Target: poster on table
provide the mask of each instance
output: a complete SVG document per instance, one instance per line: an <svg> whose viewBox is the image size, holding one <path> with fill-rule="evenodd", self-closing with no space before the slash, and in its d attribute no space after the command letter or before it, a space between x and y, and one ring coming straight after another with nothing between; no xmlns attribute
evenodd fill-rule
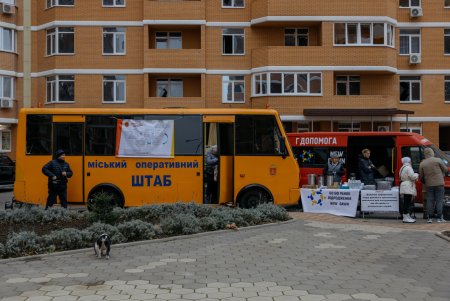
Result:
<svg viewBox="0 0 450 301"><path fill-rule="evenodd" d="M136 157L159 158L169 158L174 157L174 120L141 120L119 119L117 123L116 152L116 157Z"/></svg>
<svg viewBox="0 0 450 301"><path fill-rule="evenodd" d="M361 211L366 212L399 212L399 190L361 190Z"/></svg>
<svg viewBox="0 0 450 301"><path fill-rule="evenodd" d="M327 213L335 215L344 216L355 217L359 198L359 190L355 189L309 189L301 188L301 199L304 212L317 213Z"/></svg>

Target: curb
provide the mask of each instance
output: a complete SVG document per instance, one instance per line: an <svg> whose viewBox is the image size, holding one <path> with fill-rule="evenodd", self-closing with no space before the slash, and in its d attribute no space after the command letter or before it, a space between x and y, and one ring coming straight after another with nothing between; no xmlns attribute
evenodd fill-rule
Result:
<svg viewBox="0 0 450 301"><path fill-rule="evenodd" d="M126 243L115 244L113 248L122 247L126 247L164 242L200 237L219 234L220 235L227 233L243 232L266 227L277 226L298 222L299 221L295 219L291 219L291 220L265 224L250 226L242 228L238 228L238 230L233 230L227 229L205 232L198 233L189 235L183 235L161 238L150 240L145 240ZM79 249L55 252L28 256L18 257L12 258L0 259L0 263L6 263L20 261L29 261L38 260L50 256L56 256L67 255L79 253L83 253L92 252L92 248L82 248L84 249Z"/></svg>
<svg viewBox="0 0 450 301"><path fill-rule="evenodd" d="M435 233L435 235L449 242L450 242L450 236L449 238L446 234L445 236L442 232L439 232Z"/></svg>

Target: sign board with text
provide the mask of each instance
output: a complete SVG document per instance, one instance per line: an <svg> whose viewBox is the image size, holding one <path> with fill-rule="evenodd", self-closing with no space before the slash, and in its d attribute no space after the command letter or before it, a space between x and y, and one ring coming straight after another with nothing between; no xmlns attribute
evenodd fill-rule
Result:
<svg viewBox="0 0 450 301"><path fill-rule="evenodd" d="M304 212L317 213L327 213L335 215L344 216L355 217L358 203L359 194L359 190L355 189L311 189L301 188L301 199Z"/></svg>
<svg viewBox="0 0 450 301"><path fill-rule="evenodd" d="M361 211L366 212L399 212L399 190L361 190Z"/></svg>

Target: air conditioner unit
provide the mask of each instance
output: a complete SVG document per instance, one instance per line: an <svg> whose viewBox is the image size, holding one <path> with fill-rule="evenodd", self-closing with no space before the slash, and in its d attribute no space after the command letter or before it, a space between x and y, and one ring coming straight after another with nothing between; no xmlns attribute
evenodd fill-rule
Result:
<svg viewBox="0 0 450 301"><path fill-rule="evenodd" d="M12 108L13 106L13 101L10 99L0 99L0 107L3 108Z"/></svg>
<svg viewBox="0 0 450 301"><path fill-rule="evenodd" d="M410 17L418 17L423 16L423 11L421 7L411 7L410 10Z"/></svg>
<svg viewBox="0 0 450 301"><path fill-rule="evenodd" d="M417 64L421 63L421 55L419 54L411 54L409 58L409 63L412 64Z"/></svg>
<svg viewBox="0 0 450 301"><path fill-rule="evenodd" d="M379 131L377 132L388 132L390 131L390 127L388 126L378 126L377 130Z"/></svg>

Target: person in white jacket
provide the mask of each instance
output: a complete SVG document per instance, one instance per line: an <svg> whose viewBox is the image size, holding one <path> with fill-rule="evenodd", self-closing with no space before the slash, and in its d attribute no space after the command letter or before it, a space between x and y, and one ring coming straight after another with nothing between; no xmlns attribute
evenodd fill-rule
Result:
<svg viewBox="0 0 450 301"><path fill-rule="evenodd" d="M411 158L407 157L403 157L402 160L403 165L399 172L399 176L401 181L400 188L400 193L403 197L404 204L403 207L403 223L413 223L417 221L411 217L412 209L414 205L413 201L413 197L417 196L416 186L416 182L419 177L418 173L415 173L411 165Z"/></svg>

